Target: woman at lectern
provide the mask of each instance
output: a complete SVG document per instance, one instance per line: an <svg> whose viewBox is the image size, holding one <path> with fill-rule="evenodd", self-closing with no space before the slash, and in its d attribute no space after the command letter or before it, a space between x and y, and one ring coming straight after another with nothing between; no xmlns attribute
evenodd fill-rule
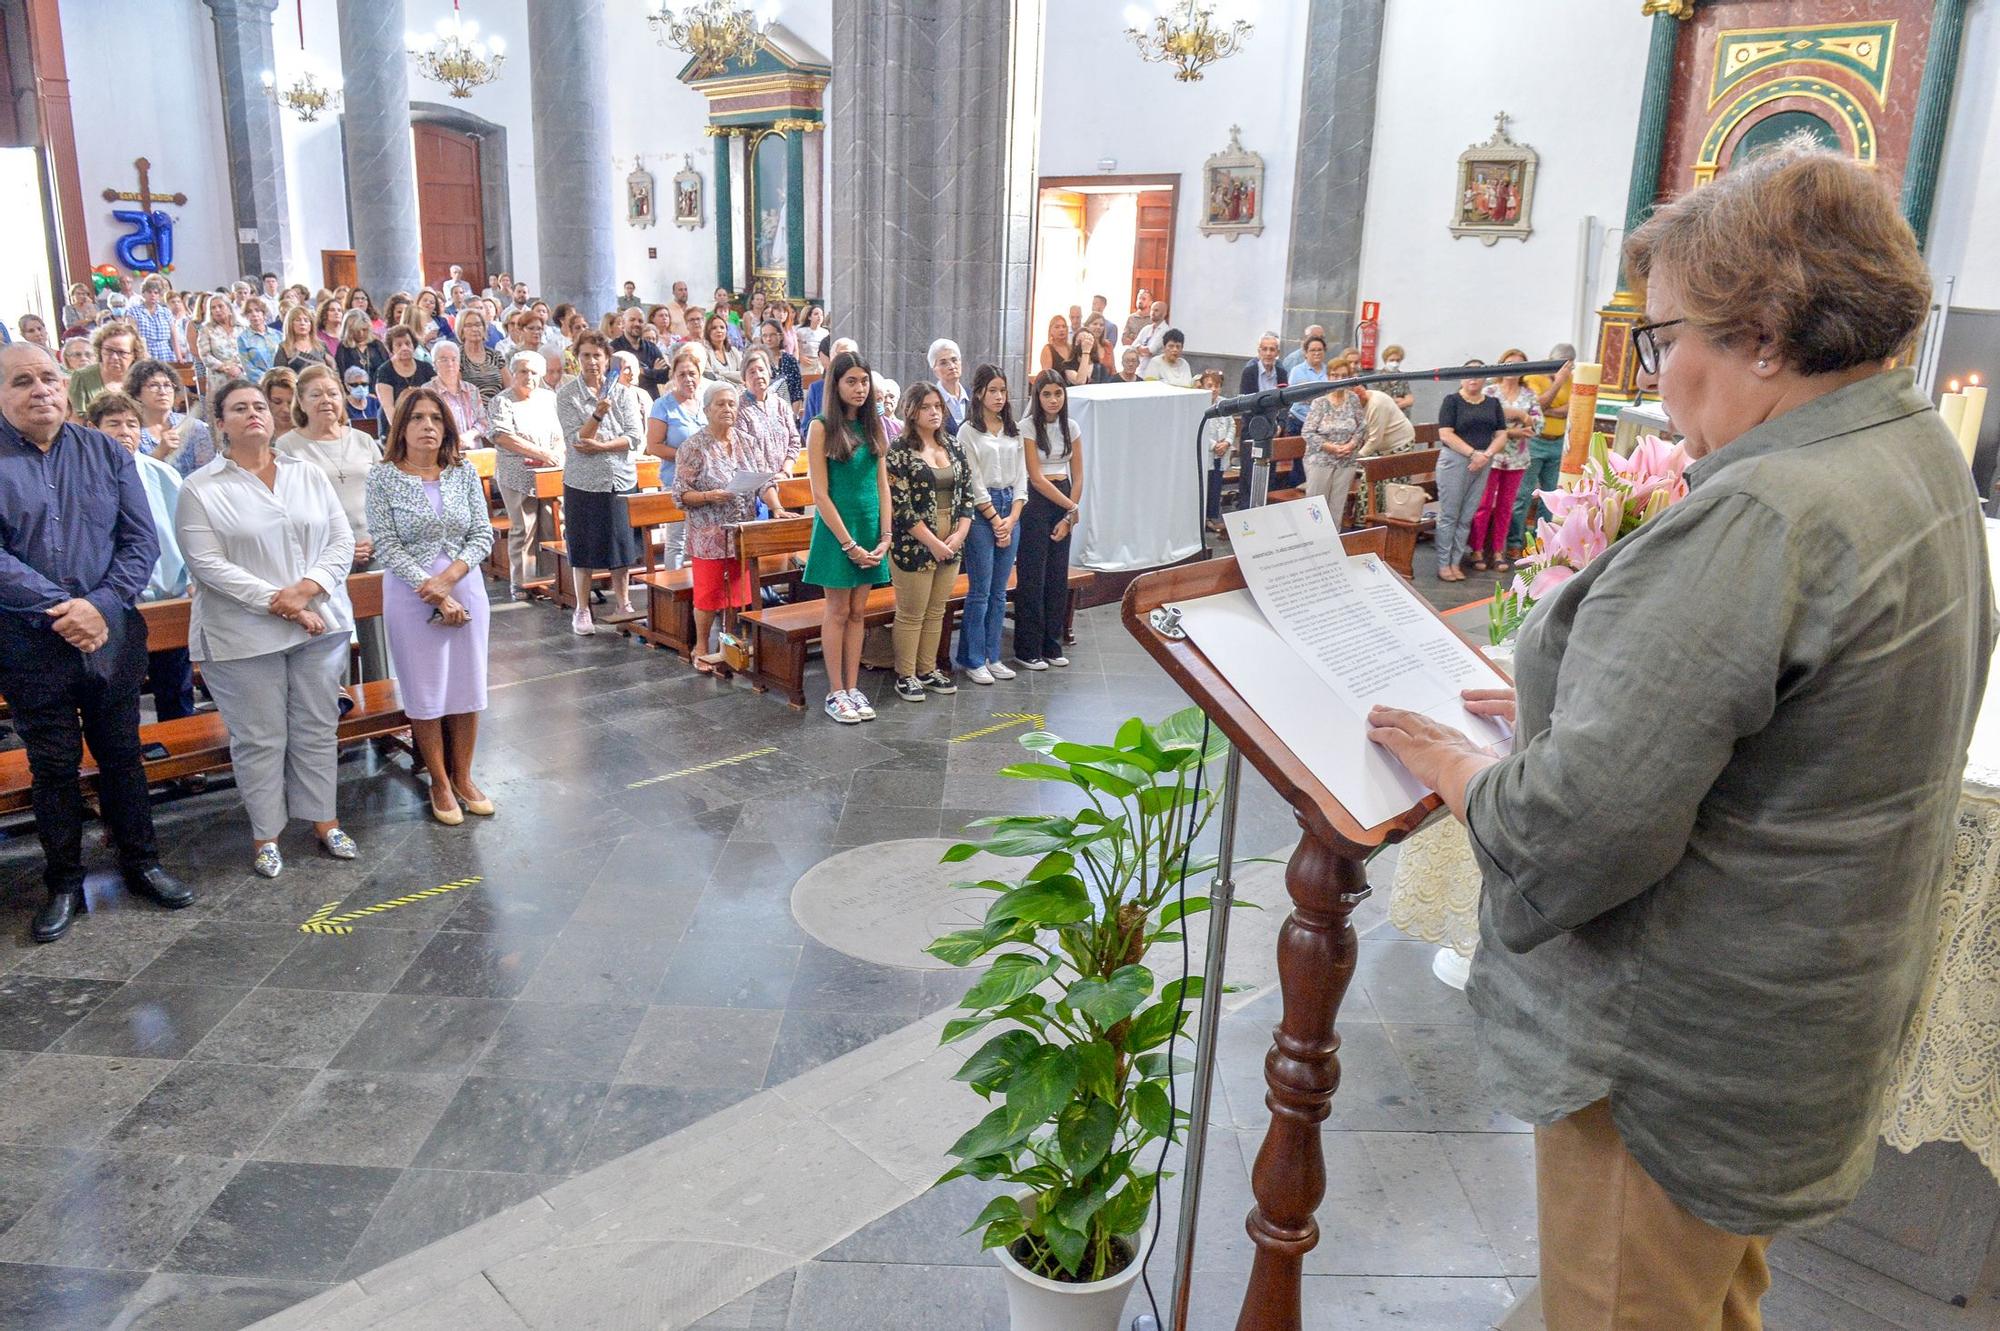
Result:
<svg viewBox="0 0 2000 1331"><path fill-rule="evenodd" d="M1483 878L1479 946L1467 991L1480 1025L1483 1069L1498 1107L1536 1124L1542 1292L1549 1331L1637 1327L1757 1328L1771 1235L1828 1219L1852 1201L1872 1167L1881 1101L1931 952L1965 759L1996 633L1981 518L1960 451L1907 368L1889 367L1926 317L1932 284L1913 234L1876 172L1794 139L1663 207L1626 241L1626 271L1645 289L1646 319L1631 335L1639 366L1693 455L1686 498L1540 599L1519 635L1516 696L1478 694L1477 709L1515 719L1512 754L1500 758L1417 714L1376 709L1373 735L1465 820Z"/></svg>

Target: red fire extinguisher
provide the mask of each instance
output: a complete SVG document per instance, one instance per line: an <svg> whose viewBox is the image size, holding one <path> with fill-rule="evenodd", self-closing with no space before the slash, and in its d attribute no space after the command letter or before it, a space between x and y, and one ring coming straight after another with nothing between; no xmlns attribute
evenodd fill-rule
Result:
<svg viewBox="0 0 2000 1331"><path fill-rule="evenodd" d="M1366 301L1361 304L1361 317L1356 326L1356 345L1361 358L1361 368L1365 373L1376 369L1379 340L1379 302Z"/></svg>

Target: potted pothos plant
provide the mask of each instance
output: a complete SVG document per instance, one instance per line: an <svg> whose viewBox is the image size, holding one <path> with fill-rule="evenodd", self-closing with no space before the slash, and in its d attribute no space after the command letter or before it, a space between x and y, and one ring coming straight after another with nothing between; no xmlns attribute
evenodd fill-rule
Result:
<svg viewBox="0 0 2000 1331"><path fill-rule="evenodd" d="M1192 707L1153 725L1128 719L1110 745L1071 743L1045 731L1020 738L1030 756L1000 769L1003 777L1071 786L1076 811L981 818L989 838L955 845L943 857L950 864L984 853L1028 861L1019 877L956 884L996 893L981 925L940 936L927 951L957 966L988 965L942 1033L946 1043L984 1037L955 1076L995 1106L949 1148L956 1162L938 1184L968 1175L1005 1186L973 1223L1006 1272L1014 1331L1116 1331L1130 1285L1137 1278L1161 1175L1156 1169L1162 1139L1178 1141L1186 1111L1176 1107L1169 1079L1189 1066L1174 1053L1204 982L1191 974L1163 979L1144 963L1149 947L1181 941L1181 921L1211 904L1192 888L1215 868L1192 852L1217 803L1207 768L1226 752L1226 743Z"/></svg>

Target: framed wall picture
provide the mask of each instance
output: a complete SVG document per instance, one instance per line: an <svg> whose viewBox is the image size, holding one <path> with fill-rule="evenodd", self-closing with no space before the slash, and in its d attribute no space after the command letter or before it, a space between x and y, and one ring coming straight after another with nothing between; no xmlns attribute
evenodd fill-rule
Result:
<svg viewBox="0 0 2000 1331"><path fill-rule="evenodd" d="M634 227L651 227L657 223L657 205L654 176L641 166L635 166L634 170L627 178L628 206L628 223Z"/></svg>
<svg viewBox="0 0 2000 1331"><path fill-rule="evenodd" d="M1232 242L1241 234L1261 235L1264 185L1264 163L1261 155L1245 150L1240 141L1240 127L1231 125L1228 149L1207 158L1204 167L1204 201L1200 229L1203 235L1224 235Z"/></svg>
<svg viewBox="0 0 2000 1331"><path fill-rule="evenodd" d="M1477 237L1489 246L1502 238L1527 239L1532 231L1532 205L1539 155L1530 147L1514 142L1507 132L1508 113L1497 113L1495 132L1486 142L1469 147L1459 158L1451 234L1456 238Z"/></svg>
<svg viewBox="0 0 2000 1331"><path fill-rule="evenodd" d="M684 168L673 177L673 219L676 225L688 229L699 229L702 225L702 205L703 183L701 176L693 167L691 155L684 155Z"/></svg>

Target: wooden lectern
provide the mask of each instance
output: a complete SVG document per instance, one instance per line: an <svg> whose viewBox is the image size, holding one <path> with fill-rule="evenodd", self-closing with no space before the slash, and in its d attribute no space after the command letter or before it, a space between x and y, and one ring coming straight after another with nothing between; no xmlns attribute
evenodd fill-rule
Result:
<svg viewBox="0 0 2000 1331"><path fill-rule="evenodd" d="M1209 662L1192 639L1167 637L1150 622L1161 606L1245 588L1244 579L1233 557L1157 571L1135 581L1126 592L1121 612L1125 626L1293 809L1304 834L1286 869L1286 885L1295 907L1280 932L1277 950L1283 1014L1265 1063L1271 1123L1252 1172L1253 1209L1245 1222L1256 1251L1237 1331L1299 1331L1303 1258L1318 1242L1315 1210L1326 1192L1320 1129L1340 1080L1335 1019L1357 964L1357 937L1348 916L1366 893L1365 858L1375 848L1407 837L1440 805L1436 795L1381 826L1362 828ZM1380 527L1342 536L1347 554L1384 554L1385 534Z"/></svg>

